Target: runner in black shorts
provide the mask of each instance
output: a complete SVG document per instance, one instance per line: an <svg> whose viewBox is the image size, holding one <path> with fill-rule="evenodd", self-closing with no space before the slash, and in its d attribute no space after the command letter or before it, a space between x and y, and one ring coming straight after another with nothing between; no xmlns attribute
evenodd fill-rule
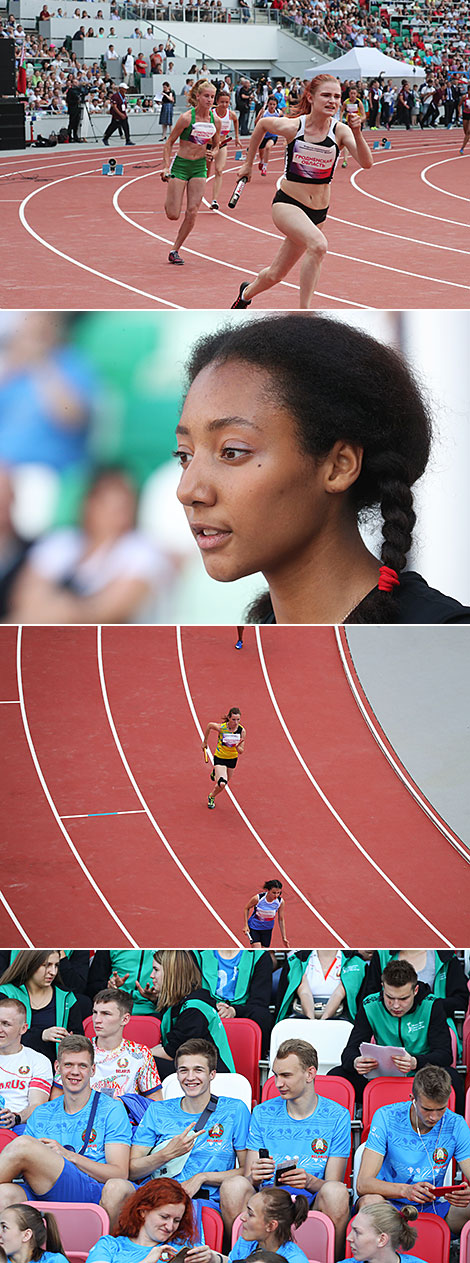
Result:
<svg viewBox="0 0 470 1263"><path fill-rule="evenodd" d="M289 943L286 936L286 929L284 915L284 901L282 897L282 884L277 878L264 883L262 892L255 895L249 902L244 910L244 933L248 935L252 948L269 948L277 914L284 947L289 948Z"/></svg>
<svg viewBox="0 0 470 1263"><path fill-rule="evenodd" d="M208 738L211 731L217 732L218 738L214 758L214 764L211 774L211 779L214 783L214 788L208 796L208 809L215 809L215 799L226 787L236 767L239 754L244 752L245 730L240 722L241 714L238 707L232 707L219 723L211 722L206 727L202 748L207 756Z"/></svg>

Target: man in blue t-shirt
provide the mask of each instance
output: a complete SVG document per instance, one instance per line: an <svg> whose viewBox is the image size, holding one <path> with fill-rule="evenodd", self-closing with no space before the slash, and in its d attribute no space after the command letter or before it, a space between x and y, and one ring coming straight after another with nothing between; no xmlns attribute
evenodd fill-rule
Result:
<svg viewBox="0 0 470 1263"><path fill-rule="evenodd" d="M128 1175L131 1128L123 1103L91 1090L90 1083L94 1066L94 1057L92 1043L82 1035L68 1035L59 1043L57 1063L63 1084L63 1096L36 1108L27 1122L24 1134L7 1145L0 1155L0 1209L25 1200L99 1203L106 1209L111 1220L115 1219L125 1197L134 1191ZM23 1176L23 1184L11 1183L19 1176Z"/></svg>
<svg viewBox="0 0 470 1263"><path fill-rule="evenodd" d="M452 1085L450 1076L443 1067L429 1065L420 1069L413 1078L411 1100L385 1106L377 1110L373 1117L357 1180L357 1191L360 1196L359 1206L371 1201L386 1199L393 1202L399 1210L404 1203L414 1203L419 1212L435 1213L445 1218L453 1233L458 1233L470 1217L470 1128L461 1116L447 1109ZM465 1181L457 1191L445 1193L443 1184L448 1166L453 1157L459 1165Z"/></svg>
<svg viewBox="0 0 470 1263"><path fill-rule="evenodd" d="M264 1184L277 1183L293 1193L304 1192L315 1209L328 1215L335 1227L336 1257L344 1253L346 1226L349 1214L349 1196L343 1180L351 1145L351 1119L347 1109L335 1102L318 1096L315 1090L315 1077L318 1067L318 1056L312 1045L302 1040L286 1040L279 1047L273 1066L279 1097L254 1108L250 1127L245 1174L256 1189ZM268 1149L269 1157L259 1157L260 1149ZM287 1168L284 1174L280 1167Z"/></svg>
<svg viewBox="0 0 470 1263"><path fill-rule="evenodd" d="M180 1046L175 1056L176 1073L184 1095L161 1103L151 1102L134 1134L130 1165L130 1176L140 1183L154 1176L167 1175L179 1181L191 1197L207 1200L220 1210L228 1232L243 1207L251 1187L242 1174L246 1155L246 1146L251 1114L243 1102L234 1098L221 1096L211 1101L211 1084L216 1072L217 1051L214 1045L203 1039L190 1039ZM201 1128L198 1122L208 1106L210 1110ZM237 1158L242 1171L236 1168Z"/></svg>

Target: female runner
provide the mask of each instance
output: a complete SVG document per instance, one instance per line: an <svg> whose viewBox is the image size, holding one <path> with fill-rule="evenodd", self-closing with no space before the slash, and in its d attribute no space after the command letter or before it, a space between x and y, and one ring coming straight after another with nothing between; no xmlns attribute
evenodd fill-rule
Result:
<svg viewBox="0 0 470 1263"><path fill-rule="evenodd" d="M462 121L464 137L459 153L462 155L466 146L470 140L470 84L467 84L462 101Z"/></svg>
<svg viewBox="0 0 470 1263"><path fill-rule="evenodd" d="M413 1245L417 1236L417 1229L411 1227L409 1221L417 1218L418 1212L415 1206L405 1204L399 1212L391 1203L386 1202L370 1204L363 1207L351 1222L347 1236L349 1241L352 1257L358 1263L402 1263L424 1263L416 1255L398 1252L402 1246L408 1251Z"/></svg>
<svg viewBox="0 0 470 1263"><path fill-rule="evenodd" d="M238 116L230 107L230 93L222 87L217 92L215 102L214 117L220 119L220 135L219 148L214 162L215 172L213 191L213 199L211 203L211 210L219 210L219 204L218 199L222 182L222 178L227 159L227 147L231 132L231 125L234 125L236 149L240 149ZM241 157L241 150L239 156Z"/></svg>
<svg viewBox="0 0 470 1263"><path fill-rule="evenodd" d="M304 255L300 272L300 308L309 309L314 294L322 262L327 250L327 241L319 226L326 220L329 201L329 188L341 148L345 147L363 168L371 168L373 159L369 147L361 134L361 116L352 116L350 126L332 121L341 104L340 81L328 75L318 75L309 83L292 117L271 120L260 119L253 132L246 160L238 177L251 180L253 161L263 134L270 130L286 140L285 172L274 198L272 216L275 227L281 232L285 239L271 265L263 269L252 282L242 282L233 308L246 308L257 295L278 284Z"/></svg>
<svg viewBox="0 0 470 1263"><path fill-rule="evenodd" d="M48 1210L44 1215L34 1207L22 1202L6 1208L0 1215L0 1246L9 1263L38 1263L69 1263L60 1236L59 1228L55 1217Z"/></svg>
<svg viewBox="0 0 470 1263"><path fill-rule="evenodd" d="M276 879L265 882L262 892L255 895L249 902L244 910L244 932L249 937L251 948L269 948L277 913L279 921L279 926L284 947L289 948L289 943L286 936L286 930L284 914L284 900L282 896L282 883Z"/></svg>
<svg viewBox="0 0 470 1263"><path fill-rule="evenodd" d="M209 810L215 808L215 799L225 788L232 775L237 764L239 754L244 752L245 730L240 723L241 715L239 708L233 706L220 723L210 722L206 728L202 748L206 753L209 734L212 730L218 733L218 739L214 756L214 763L211 775L211 780L217 783L208 797L208 804Z"/></svg>
<svg viewBox="0 0 470 1263"><path fill-rule="evenodd" d="M165 204L165 213L170 220L178 220L182 209L184 193L186 189L186 212L168 259L171 264L183 265L184 261L179 254L179 249L194 227L204 191L207 174L207 161L218 154L221 121L212 109L215 96L215 87L203 78L195 84L188 96L190 108L181 115L172 130L164 146L162 180L169 183ZM171 153L173 146L178 138L180 143L178 155L171 161ZM207 153L211 145L211 154Z"/></svg>
<svg viewBox="0 0 470 1263"><path fill-rule="evenodd" d="M431 418L409 369L392 349L341 320L292 312L231 325L205 337L195 345L188 367L189 388L177 432L181 477L177 493L209 574L222 583L262 571L270 589L250 608L250 622L317 623L429 623L470 621L470 609L432 589L413 570L404 572L416 522L411 488L427 467L431 443ZM358 522L365 509L380 509L383 541L376 557L361 537Z"/></svg>
<svg viewBox="0 0 470 1263"><path fill-rule="evenodd" d="M259 167L262 176L267 176L267 168L271 151L277 143L278 139L278 135L267 130L260 142L258 151ZM256 117L256 125L261 118L266 118L279 117L283 116L283 112L279 107L276 97L272 95L267 100L266 105Z"/></svg>

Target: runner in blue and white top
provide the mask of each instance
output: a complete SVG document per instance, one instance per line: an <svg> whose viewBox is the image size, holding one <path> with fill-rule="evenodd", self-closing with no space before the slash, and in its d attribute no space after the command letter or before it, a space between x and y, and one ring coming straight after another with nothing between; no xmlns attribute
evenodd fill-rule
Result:
<svg viewBox="0 0 470 1263"><path fill-rule="evenodd" d="M258 155L259 161L258 165L262 176L266 176L269 159L271 153L278 140L278 135L274 132L266 130L262 139L259 145ZM269 96L265 107L257 114L256 123L262 118L277 118L282 117L285 113L285 102L282 108L275 95Z"/></svg>
<svg viewBox="0 0 470 1263"><path fill-rule="evenodd" d="M385 1197L399 1209L409 1203L415 1205L418 1212L434 1213L446 1219L452 1232L459 1232L470 1217L470 1129L464 1119L448 1108L451 1086L450 1076L443 1067L429 1065L419 1070L414 1077L411 1100L385 1106L374 1113L357 1181L357 1190L360 1197L369 1194ZM457 1189L446 1191L444 1183L448 1166L453 1158L460 1166L464 1179Z"/></svg>
<svg viewBox="0 0 470 1263"><path fill-rule="evenodd" d="M284 914L284 900L282 896L282 883L277 879L266 881L261 892L253 896L244 909L244 931L248 936L252 947L261 948L268 948L270 944L277 914L284 947L289 948L289 943L286 936L286 930Z"/></svg>
<svg viewBox="0 0 470 1263"><path fill-rule="evenodd" d="M341 88L338 80L330 75L317 75L307 87L291 117L275 119L261 118L254 128L249 147L246 161L240 171L240 178L251 179L253 162L263 135L268 130L282 137L287 143L287 168L274 198L272 215L274 224L285 239L271 265L263 269L253 281L242 283L234 308L246 308L254 297L277 285L303 256L300 278L300 309L309 309L315 292L321 265L327 249L327 241L319 227L326 219L329 202L329 187L340 150L344 146L363 168L372 167L372 154L360 130L360 115L351 115L350 125L332 122L341 104Z"/></svg>

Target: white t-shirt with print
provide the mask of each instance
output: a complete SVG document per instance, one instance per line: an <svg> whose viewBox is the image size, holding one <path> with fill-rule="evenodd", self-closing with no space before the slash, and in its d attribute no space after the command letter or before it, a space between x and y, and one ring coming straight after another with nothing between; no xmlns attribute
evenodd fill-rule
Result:
<svg viewBox="0 0 470 1263"><path fill-rule="evenodd" d="M8 1054L0 1054L0 1096L4 1097L5 1107L18 1114L26 1108L29 1102L29 1093L31 1088L43 1091L49 1096L52 1084L52 1068L50 1060L42 1053L22 1046L18 1053Z"/></svg>

